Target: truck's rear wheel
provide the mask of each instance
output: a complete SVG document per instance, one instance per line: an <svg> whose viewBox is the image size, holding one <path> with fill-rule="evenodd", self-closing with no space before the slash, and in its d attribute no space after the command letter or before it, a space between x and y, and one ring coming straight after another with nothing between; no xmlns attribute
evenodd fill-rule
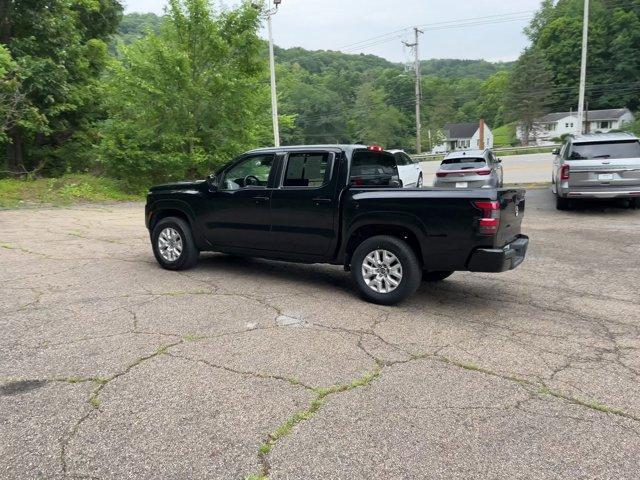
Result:
<svg viewBox="0 0 640 480"><path fill-rule="evenodd" d="M198 262L199 252L194 241L190 226L183 219L176 217L168 217L159 221L152 231L151 238L153 251L157 261L164 268L170 270L185 270L194 266Z"/></svg>
<svg viewBox="0 0 640 480"><path fill-rule="evenodd" d="M366 300L383 305L391 305L402 301L414 293L420 284L422 272L421 267L415 254L408 244L399 238L388 236L376 236L365 240L357 247L352 258L352 275L361 293Z"/></svg>

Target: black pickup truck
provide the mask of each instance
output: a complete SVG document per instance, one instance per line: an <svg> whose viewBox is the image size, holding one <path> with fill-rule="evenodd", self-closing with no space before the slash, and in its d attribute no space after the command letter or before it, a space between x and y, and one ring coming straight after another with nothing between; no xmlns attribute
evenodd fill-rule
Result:
<svg viewBox="0 0 640 480"><path fill-rule="evenodd" d="M525 206L525 191L516 189L453 190L429 189L402 189L394 156L377 147L347 145L343 146L305 146L262 149L245 153L205 180L152 187L147 197L146 222L156 260L166 269L179 270L194 266L202 250L296 262L337 264L352 272L354 280L365 299L382 304L394 304L415 293L421 281L441 281L456 271L501 272L516 268L524 259L529 239L520 232Z"/></svg>

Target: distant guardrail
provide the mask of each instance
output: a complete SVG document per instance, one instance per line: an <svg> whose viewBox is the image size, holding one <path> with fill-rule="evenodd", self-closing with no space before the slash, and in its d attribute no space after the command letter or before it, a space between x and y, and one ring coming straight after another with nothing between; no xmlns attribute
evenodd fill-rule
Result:
<svg viewBox="0 0 640 480"><path fill-rule="evenodd" d="M553 145L522 147L512 147L494 148L493 152L498 156L522 155L540 153L549 153L553 151L553 149L561 147L561 144L553 144ZM416 164L417 163L431 161L440 161L444 158L445 154L423 154L419 155L410 155Z"/></svg>

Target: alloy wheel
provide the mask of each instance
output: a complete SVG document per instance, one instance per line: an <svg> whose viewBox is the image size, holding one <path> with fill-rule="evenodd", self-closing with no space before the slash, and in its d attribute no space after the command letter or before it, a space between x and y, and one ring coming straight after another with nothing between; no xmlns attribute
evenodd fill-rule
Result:
<svg viewBox="0 0 640 480"><path fill-rule="evenodd" d="M169 262L174 262L181 256L183 249L183 240L177 230L171 227L164 228L158 237L158 249L160 254L163 259Z"/></svg>
<svg viewBox="0 0 640 480"><path fill-rule="evenodd" d="M362 272L363 278L368 287L378 293L390 293L397 289L402 281L403 275L402 264L394 254L386 250L378 249L369 253L364 259L362 265Z"/></svg>

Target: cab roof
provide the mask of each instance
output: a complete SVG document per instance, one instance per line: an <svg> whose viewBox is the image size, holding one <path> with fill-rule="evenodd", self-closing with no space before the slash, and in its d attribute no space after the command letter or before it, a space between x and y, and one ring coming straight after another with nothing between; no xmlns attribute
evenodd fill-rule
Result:
<svg viewBox="0 0 640 480"><path fill-rule="evenodd" d="M338 151L351 152L360 149L367 149L368 145L352 144L319 144L317 145L297 145L291 146L271 147L255 149L246 153L270 153L287 152L303 150L307 149L311 150L322 149L332 151Z"/></svg>

